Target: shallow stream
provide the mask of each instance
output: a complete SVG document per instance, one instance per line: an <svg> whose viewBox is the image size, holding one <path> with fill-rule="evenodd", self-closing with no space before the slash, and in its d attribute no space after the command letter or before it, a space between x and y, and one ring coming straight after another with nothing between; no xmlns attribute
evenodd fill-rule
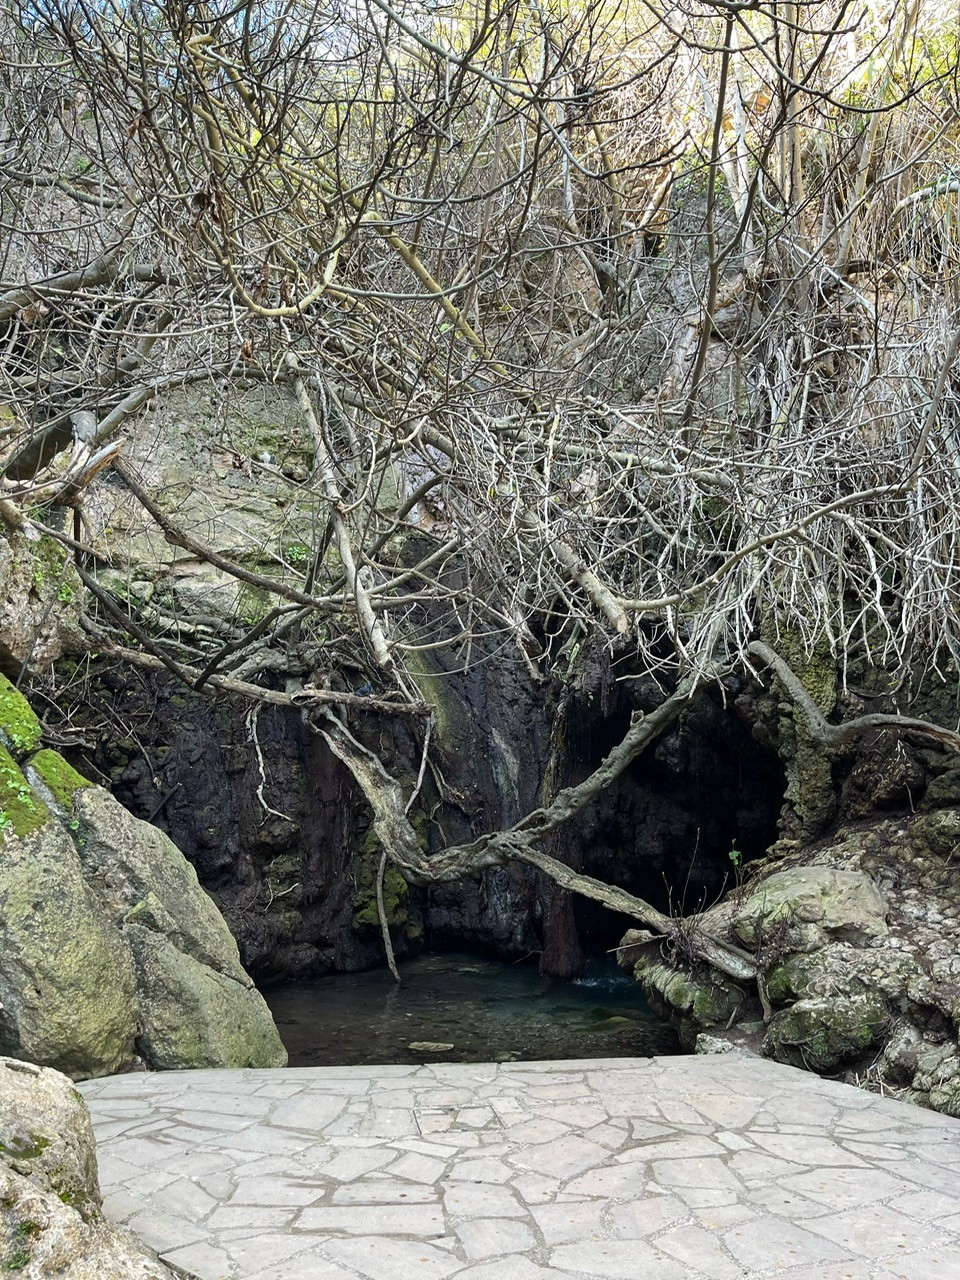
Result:
<svg viewBox="0 0 960 1280"><path fill-rule="evenodd" d="M504 963L468 955L446 953L422 956L400 964L402 983L399 988L385 969L277 984L263 991L294 1066L405 1063L432 1061L503 1061L641 1056L678 1052L673 1029L654 1016L636 983L617 969L611 956L593 960L585 980L561 985L540 977L534 965Z"/></svg>

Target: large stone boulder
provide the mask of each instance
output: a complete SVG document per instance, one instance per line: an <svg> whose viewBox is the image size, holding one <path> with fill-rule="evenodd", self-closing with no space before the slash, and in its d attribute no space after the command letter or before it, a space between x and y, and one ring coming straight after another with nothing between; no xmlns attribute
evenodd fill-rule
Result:
<svg viewBox="0 0 960 1280"><path fill-rule="evenodd" d="M0 851L0 1050L35 1062L52 1064L78 1078L115 1071L133 1059L138 1007L132 954L123 934L113 926L104 907L86 883L70 836L57 824L50 821L37 830L18 836L5 831Z"/></svg>
<svg viewBox="0 0 960 1280"><path fill-rule="evenodd" d="M0 1271L23 1280L173 1280L169 1270L146 1252L129 1234L113 1228L103 1220L92 1129L86 1107L68 1079L59 1073L9 1058L0 1058Z"/></svg>
<svg viewBox="0 0 960 1280"><path fill-rule="evenodd" d="M165 833L132 816L105 789L81 786L75 791L70 811L79 824L77 842L84 875L95 886L115 925L132 947L141 1015L140 1048L150 1065L165 1069L205 1066L270 1067L286 1065L286 1054L266 1003L241 965L238 948L215 904L199 884L195 870Z"/></svg>
<svg viewBox="0 0 960 1280"><path fill-rule="evenodd" d="M0 761L0 1051L65 1071L77 1078L109 1073L140 1060L153 1067L264 1067L285 1065L286 1055L267 1006L241 965L237 946L216 906L200 886L193 868L167 836L132 816L107 793L80 776L53 750L36 750L40 728L22 695L0 678Z"/></svg>
<svg viewBox="0 0 960 1280"><path fill-rule="evenodd" d="M97 885L99 896L115 921L121 923L136 919L138 925L163 934L175 948L251 991L254 986L241 964L237 945L212 899L201 887L195 870L167 835L148 823L133 816L103 788L80 785L70 798L73 820L79 822L79 855L86 878Z"/></svg>
<svg viewBox="0 0 960 1280"><path fill-rule="evenodd" d="M862 871L815 865L794 867L768 875L733 915L733 928L740 942L747 946L758 946L775 931L792 931L797 942L811 950L824 941L826 936L840 940L878 937L887 932L887 903L872 880Z"/></svg>
<svg viewBox="0 0 960 1280"><path fill-rule="evenodd" d="M136 962L143 1028L139 1046L150 1064L159 1069L176 1069L215 1064L258 1067L286 1065L286 1054L262 997L249 985L227 976L176 947L164 933L130 923L126 930Z"/></svg>

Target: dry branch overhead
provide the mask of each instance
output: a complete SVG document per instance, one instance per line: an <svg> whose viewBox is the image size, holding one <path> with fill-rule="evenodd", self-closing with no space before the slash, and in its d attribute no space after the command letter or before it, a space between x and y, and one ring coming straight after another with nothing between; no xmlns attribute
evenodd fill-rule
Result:
<svg viewBox="0 0 960 1280"><path fill-rule="evenodd" d="M223 693L231 693L272 705L308 711L312 708L334 706L371 713L429 718L433 709L422 703L389 699L306 686L292 693L268 689L250 682L214 673L208 676L203 687ZM115 656L134 665L157 671L170 670L169 665L153 654L114 643L101 633L97 636L98 652L108 656ZM191 665L180 663L174 674L190 687L196 688L201 671Z"/></svg>
<svg viewBox="0 0 960 1280"><path fill-rule="evenodd" d="M0 2L4 254L0 306L0 524L52 530L27 504L70 499L85 532L59 541L80 555L90 597L122 643L111 652L194 685L295 708L316 718L325 706L390 715L430 715L402 664L436 651L450 674L515 651L538 690L579 681L586 648L606 645L628 675L661 677L675 692L631 727L591 776L508 829L426 856L405 813L412 799L338 719L318 727L363 789L389 860L411 879L453 879L516 860L667 935L675 924L643 901L552 860L539 843L600 794L719 671L764 666L783 684L815 744L835 752L868 730L909 732L960 750L958 733L906 717L869 716L832 726L776 651L756 640L761 618L811 650L825 638L848 659L891 670L923 659L956 673L960 650L960 387L956 375L960 234L955 206L960 137L952 107L955 19L934 0L881 14L874 5L644 7L625 0L497 7L313 0L142 7ZM120 499L96 468L108 439L127 451L112 467L169 543L276 602L248 627L235 593L190 650L172 627L158 635L91 570ZM249 645L279 680L306 670L304 654L334 653L412 696L370 697L311 688L284 694L226 674L226 662ZM258 525L241 554L219 555L141 479L185 479L189 488L216 487L205 510L242 495L230 542L253 510ZM151 617L194 618L196 584L171 574L155 584ZM700 938L701 954L730 976L750 978L753 961L717 939ZM303 577L279 582L269 572L278 560ZM227 448L236 471L217 472Z"/></svg>
<svg viewBox="0 0 960 1280"><path fill-rule="evenodd" d="M872 713L836 724L828 722L798 676L780 655L766 643L755 641L748 646L748 654L764 663L779 680L802 716L807 733L812 741L828 749L846 748L867 732L888 730L913 734L933 740L951 752L960 753L960 733L926 720L906 716Z"/></svg>
<svg viewBox="0 0 960 1280"><path fill-rule="evenodd" d="M343 496L340 492L332 463L320 424L304 383L296 356L289 352L285 359L285 366L290 377L295 397L309 427L315 450L315 470L321 482L323 494L330 505L329 516L337 549L350 593L355 603L359 627L378 666L389 675L394 671L395 663L382 625L375 614L370 598L359 573L352 541L343 513Z"/></svg>

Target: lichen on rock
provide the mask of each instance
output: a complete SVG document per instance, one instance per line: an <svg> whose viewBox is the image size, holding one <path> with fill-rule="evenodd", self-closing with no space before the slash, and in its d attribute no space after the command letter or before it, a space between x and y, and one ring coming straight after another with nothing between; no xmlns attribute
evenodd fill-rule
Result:
<svg viewBox="0 0 960 1280"><path fill-rule="evenodd" d="M354 914L354 928L358 930L379 929L381 925L377 899L377 878L379 874L380 852L375 842L367 842L371 845L357 858L355 889L353 900ZM392 927L403 927L408 921L409 887L396 867L387 865L383 879L383 900L386 923Z"/></svg>
<svg viewBox="0 0 960 1280"><path fill-rule="evenodd" d="M887 932L887 903L871 879L861 871L834 868L829 866L800 866L773 873L766 877L733 915L733 928L740 942L749 947L759 946L776 929L795 930L803 940L803 950L814 949L808 944L817 934L803 933L799 926L815 926L822 940L824 934L836 939L877 937Z"/></svg>
<svg viewBox="0 0 960 1280"><path fill-rule="evenodd" d="M113 925L95 893L84 880L72 839L50 816L44 824L26 834L0 840L0 1052L54 1066L78 1078L113 1072L131 1061L138 1014L132 958L126 941Z"/></svg>
<svg viewBox="0 0 960 1280"><path fill-rule="evenodd" d="M889 1022L889 1012L886 1004L875 992L857 991L830 997L798 1000L787 1009L775 1014L768 1026L764 1041L764 1052L781 1062L819 1072L831 1072L848 1063L859 1061L880 1042Z"/></svg>
<svg viewBox="0 0 960 1280"><path fill-rule="evenodd" d="M193 868L163 832L131 816L115 799L80 775L54 750L38 750L20 767L7 750L0 745L0 1050L83 1077L109 1073L130 1064L140 1051L153 1066L215 1067L284 1065L286 1055L268 1009L241 964L237 946L215 904L201 888ZM144 961L161 947L163 965ZM172 1027L178 1029L179 1049L170 1049ZM142 941L144 933L157 940L152 948ZM154 1060L151 1046L163 1046Z"/></svg>

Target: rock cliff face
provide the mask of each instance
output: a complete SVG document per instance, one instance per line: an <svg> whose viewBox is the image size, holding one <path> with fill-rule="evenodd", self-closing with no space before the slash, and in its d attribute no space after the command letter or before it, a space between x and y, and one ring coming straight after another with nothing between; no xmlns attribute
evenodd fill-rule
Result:
<svg viewBox="0 0 960 1280"><path fill-rule="evenodd" d="M9 1058L0 1058L0 1272L31 1280L173 1280L168 1269L146 1253L128 1233L117 1230L103 1221L92 1128L84 1102L62 1074Z"/></svg>
<svg viewBox="0 0 960 1280"><path fill-rule="evenodd" d="M108 1073L140 1061L155 1067L284 1065L286 1056L269 1012L240 963L236 945L213 902L200 887L194 869L166 836L131 816L110 794L89 783L52 750L37 750L41 728L25 699L0 675L0 817L0 1052L64 1070L76 1078Z"/></svg>
<svg viewBox="0 0 960 1280"><path fill-rule="evenodd" d="M76 670L63 663L54 702L76 681L70 720L90 745L69 757L83 774L103 783L132 812L159 825L186 855L225 914L247 968L260 979L367 967L384 962L373 887L379 860L367 806L345 771L293 711L191 692L167 676L99 661ZM435 729L416 819L425 847L433 849L511 824L543 801L544 791L585 777L626 727L632 707L656 705L662 691L624 664L613 671L604 644L568 647L544 634L543 679L536 683L520 651L498 634L463 645L444 606L427 604L404 615L404 627L429 642L425 651L404 654L411 684L435 710ZM732 869L729 852L755 857L773 838L784 783L776 753L751 741L749 731L716 700L695 710L559 841L555 851L581 868L668 905L672 884L677 906L713 900ZM126 447L163 512L213 550L258 572L302 586L325 507L306 485L291 502L291 486L310 474L312 445L286 395L265 386L234 398L224 415L214 397L197 390L157 403L131 431ZM410 890L397 874L388 876L386 904L395 949L401 957L423 947L473 947L511 958L540 952L551 974L576 972L578 932L594 947L613 946L619 933L605 914L573 905L535 873L512 866L427 891ZM87 495L89 517L124 567L97 570L145 628L185 646L241 640L276 602L167 539L118 478L107 475ZM245 648L234 673L290 690L303 680L354 691L378 684L357 643L332 624L305 629L303 643ZM420 766L420 743L404 720L350 712L350 728L411 786ZM402 564L419 536L409 530L391 551ZM559 742L552 741L559 702L567 704Z"/></svg>
<svg viewBox="0 0 960 1280"><path fill-rule="evenodd" d="M294 711L264 705L254 718L248 701L230 696L213 700L185 689L164 674L113 669L96 664L79 722L94 747L74 757L84 771L103 780L128 809L160 826L195 865L202 884L213 894L240 945L244 965L261 978L367 968L384 962L374 891L379 852L371 833L369 808L342 766ZM476 673L439 675L426 689L437 696L438 724L432 744L445 792L427 774L423 809L434 817L419 824L425 841L437 846L513 820L535 803L542 768L545 710L508 670L482 667ZM422 948L427 937L516 956L537 950L537 888L530 878L515 868L434 893L412 892L397 874L388 875L386 903L398 955ZM368 716L352 717L351 726L412 786L420 764L420 746L404 719ZM109 731L120 721L126 732Z"/></svg>
<svg viewBox="0 0 960 1280"><path fill-rule="evenodd" d="M380 857L367 805L342 766L293 711L264 705L254 719L244 699L193 694L165 675L99 664L84 691L85 706L72 718L92 746L75 757L83 773L102 779L129 810L163 828L196 867L201 882L214 896L239 944L244 965L259 979L366 968L384 963L373 884ZM563 833L555 852L583 870L621 885L665 907L688 908L715 900L734 873L731 851L744 860L761 855L775 837L784 781L776 753L752 740L748 727L716 699L706 697ZM541 803L549 761L556 693L532 684L519 656L496 652L464 673L438 654L423 654L416 679L436 711L431 756L414 819L430 850L511 824ZM396 873L388 873L385 904L397 955L411 954L421 947L475 949L510 958L539 953L552 945L557 974L578 943L598 949L614 946L623 930L607 911L555 900L552 890L537 874L513 865L427 891L408 887ZM587 689L567 701L563 767L554 785L570 784L589 774L626 728L636 692L612 681L609 696ZM350 727L411 787L420 767L420 745L403 718L351 714ZM649 707L660 696L650 688Z"/></svg>

